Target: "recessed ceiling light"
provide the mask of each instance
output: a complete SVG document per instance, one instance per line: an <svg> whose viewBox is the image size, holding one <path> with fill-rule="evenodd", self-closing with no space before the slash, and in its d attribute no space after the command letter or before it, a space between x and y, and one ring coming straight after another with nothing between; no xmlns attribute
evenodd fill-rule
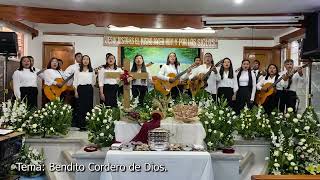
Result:
<svg viewBox="0 0 320 180"><path fill-rule="evenodd" d="M235 0L233 1L237 4L239 4L243 3L244 0Z"/></svg>

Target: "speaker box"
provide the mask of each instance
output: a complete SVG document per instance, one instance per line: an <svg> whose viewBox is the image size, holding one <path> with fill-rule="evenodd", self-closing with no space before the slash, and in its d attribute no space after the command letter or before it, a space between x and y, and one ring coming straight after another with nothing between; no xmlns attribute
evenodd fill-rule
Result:
<svg viewBox="0 0 320 180"><path fill-rule="evenodd" d="M0 32L0 53L2 54L6 54L11 56L15 56L17 55L18 47L17 38L17 34L14 32Z"/></svg>

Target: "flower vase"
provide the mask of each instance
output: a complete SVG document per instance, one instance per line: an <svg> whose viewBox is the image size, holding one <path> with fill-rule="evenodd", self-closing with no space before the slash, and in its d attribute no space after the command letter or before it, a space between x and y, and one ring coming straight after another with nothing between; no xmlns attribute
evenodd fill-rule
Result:
<svg viewBox="0 0 320 180"><path fill-rule="evenodd" d="M43 175L37 174L39 175L29 176L31 177L27 176L20 176L19 180L47 180L46 176L44 175Z"/></svg>

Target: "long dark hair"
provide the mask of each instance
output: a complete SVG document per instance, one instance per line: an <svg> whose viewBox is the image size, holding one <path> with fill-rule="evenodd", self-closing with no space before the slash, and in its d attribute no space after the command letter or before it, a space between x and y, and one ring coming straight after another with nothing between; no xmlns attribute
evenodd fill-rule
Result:
<svg viewBox="0 0 320 180"><path fill-rule="evenodd" d="M211 59L211 64L214 64L213 57L213 55L211 53L207 52L207 54L206 52L204 56L209 55L210 55Z"/></svg>
<svg viewBox="0 0 320 180"><path fill-rule="evenodd" d="M138 68L137 70L137 65L135 61L137 57L141 56L139 57L141 57L143 61L141 69L141 72L146 72L146 68L143 56L139 54L137 54L134 58L132 68L131 67L131 72L137 72Z"/></svg>
<svg viewBox="0 0 320 180"><path fill-rule="evenodd" d="M106 56L106 64L103 66L105 69L109 67L111 65L109 64L108 63L108 59L112 56L113 56L115 60L114 65L114 70L116 70L117 69L116 60L115 56L111 53L107 53Z"/></svg>
<svg viewBox="0 0 320 180"><path fill-rule="evenodd" d="M83 62L84 57L88 57L89 58L89 62L88 67L89 72L93 72L93 69L91 64L91 60L89 56L87 55L83 55L82 58L80 65L80 72L84 71L83 70L84 65Z"/></svg>
<svg viewBox="0 0 320 180"><path fill-rule="evenodd" d="M277 80L279 76L279 72L278 67L274 64L269 64L269 66L267 68L267 76L266 74L265 80L266 80L270 77L269 70L270 65L271 66L275 66L276 70L276 75L275 80Z"/></svg>
<svg viewBox="0 0 320 180"><path fill-rule="evenodd" d="M20 71L22 71L24 67L23 68L22 62L25 58L29 60L30 62L30 67L29 68L31 72L34 72L31 64L31 59L29 57L25 56L24 56L20 58L20 65L18 69Z"/></svg>
<svg viewBox="0 0 320 180"><path fill-rule="evenodd" d="M229 60L230 64L228 77L229 79L233 79L234 75L233 74L233 66L230 58L226 57L227 58L224 58L222 63L221 66L219 73L221 77L222 80L223 78L224 69L223 64L225 60Z"/></svg>
<svg viewBox="0 0 320 180"><path fill-rule="evenodd" d="M253 80L252 82L252 77L250 65L250 61L246 59L244 60L243 60L241 64L242 64L245 62L249 62L249 67L248 72L249 80L248 85L251 89L252 88L252 84ZM238 73L237 78L238 86L240 86L239 81L239 79L243 70L242 65L241 65L240 69Z"/></svg>
<svg viewBox="0 0 320 180"><path fill-rule="evenodd" d="M169 65L170 63L169 59L170 55L170 54L174 54L175 56L175 63L174 63L176 70L177 68L180 64L178 61L177 57L175 52L170 52L167 57L167 60L166 65Z"/></svg>
<svg viewBox="0 0 320 180"><path fill-rule="evenodd" d="M131 69L131 72L137 72L138 71L136 61L135 61L137 57L141 56L140 57L142 58L143 62L141 68L141 72L147 72L146 69L146 68L143 56L139 54L138 54L134 57L133 64L133 65ZM141 82L144 83L147 81L144 79L142 79ZM135 81L134 79L133 81Z"/></svg>
<svg viewBox="0 0 320 180"><path fill-rule="evenodd" d="M48 63L47 65L47 69L52 69L51 64L51 63L54 59L57 60L57 63L58 65L56 70L60 70L61 66L60 68L59 62L58 64L58 58L52 57Z"/></svg>

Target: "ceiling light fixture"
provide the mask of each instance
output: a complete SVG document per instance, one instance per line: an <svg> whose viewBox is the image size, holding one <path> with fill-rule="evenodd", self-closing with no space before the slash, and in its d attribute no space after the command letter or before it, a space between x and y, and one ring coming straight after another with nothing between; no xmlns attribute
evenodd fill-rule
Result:
<svg viewBox="0 0 320 180"><path fill-rule="evenodd" d="M244 0L235 0L233 1L237 4L239 4L243 3Z"/></svg>
<svg viewBox="0 0 320 180"><path fill-rule="evenodd" d="M135 32L158 33L184 33L189 34L193 33L204 34L208 34L215 33L215 29L214 31L213 29L208 27L206 28L200 29L196 29L188 27L181 29L169 29L151 28L140 28L132 26L123 27L119 27L111 25L109 25L108 28L109 31L118 32Z"/></svg>

